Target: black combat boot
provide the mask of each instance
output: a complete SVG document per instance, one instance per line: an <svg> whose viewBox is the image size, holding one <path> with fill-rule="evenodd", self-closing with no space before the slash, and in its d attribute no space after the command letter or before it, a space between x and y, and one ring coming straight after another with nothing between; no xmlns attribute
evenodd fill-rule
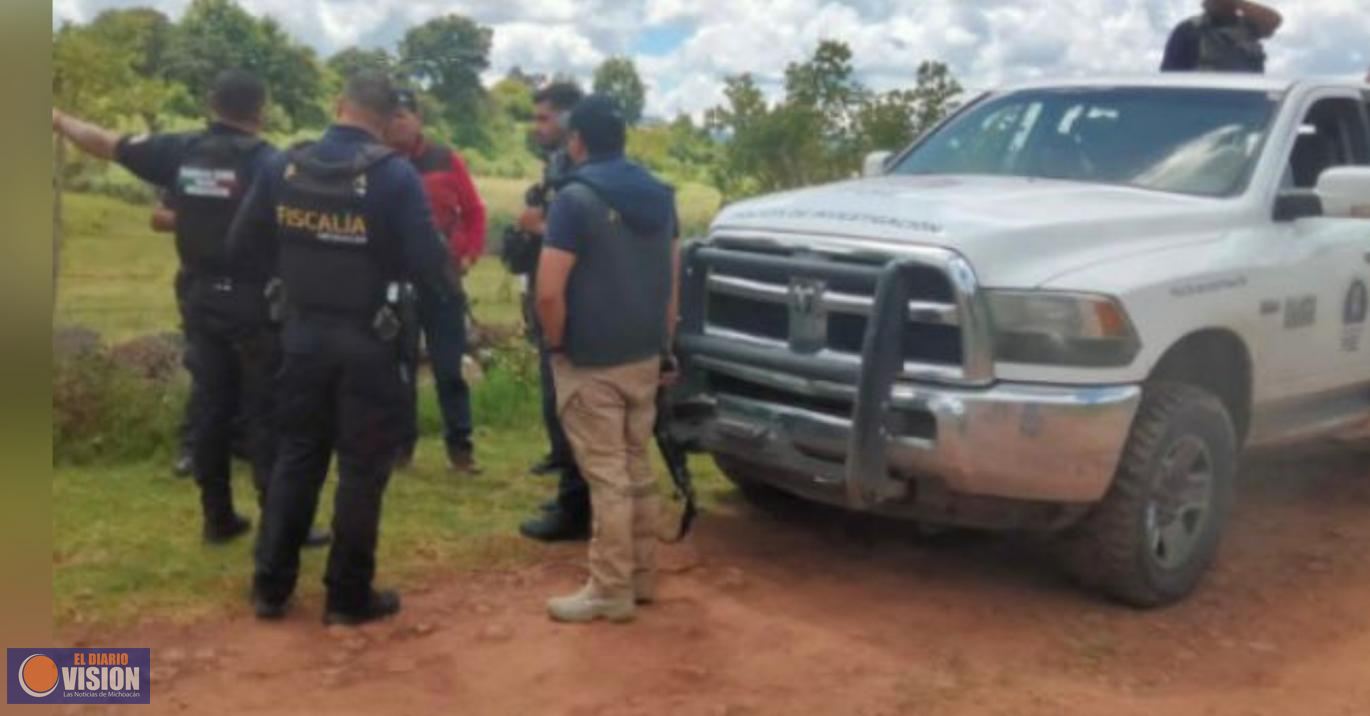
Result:
<svg viewBox="0 0 1370 716"><path fill-rule="evenodd" d="M231 541L249 532L251 528L251 521L237 514L232 514L227 517L206 521L203 530L204 541L210 544L223 544Z"/></svg>
<svg viewBox="0 0 1370 716"><path fill-rule="evenodd" d="M451 470L461 476L468 477L479 476L482 472L475 459L474 448L448 448L448 459Z"/></svg>
<svg viewBox="0 0 1370 716"><path fill-rule="evenodd" d="M324 623L328 625L357 626L389 617L399 612L401 607L401 601L398 593L392 590L372 590L368 596L366 602L360 609L345 608L333 605L331 597L324 618Z"/></svg>
<svg viewBox="0 0 1370 716"><path fill-rule="evenodd" d="M520 533L527 538L543 542L583 541L590 537L590 518L588 510L569 509L560 505L554 505L549 509L545 506L540 515L521 524Z"/></svg>

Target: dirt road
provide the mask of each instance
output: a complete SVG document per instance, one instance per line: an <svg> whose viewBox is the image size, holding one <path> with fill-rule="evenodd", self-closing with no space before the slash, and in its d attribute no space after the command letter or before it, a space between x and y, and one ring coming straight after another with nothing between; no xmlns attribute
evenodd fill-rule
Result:
<svg viewBox="0 0 1370 716"><path fill-rule="evenodd" d="M1324 452L1311 456L1253 457L1243 475L1238 512L1214 574L1191 601L1170 610L1143 613L1102 603L1062 582L1039 546L1018 537L928 541L904 525L857 523L827 510L797 509L773 516L738 505L703 517L693 548L671 549L661 604L643 611L633 626L566 627L550 624L542 612L544 597L572 589L581 579L579 547L554 548L540 565L513 573L454 574L407 598L405 612L393 622L356 631L326 631L318 624L318 603L300 604L283 625L260 625L247 617L187 627L145 625L128 634L68 634L68 641L154 646L154 712L207 713L690 715L808 714L1053 715L1067 714L1370 715L1370 453Z"/></svg>

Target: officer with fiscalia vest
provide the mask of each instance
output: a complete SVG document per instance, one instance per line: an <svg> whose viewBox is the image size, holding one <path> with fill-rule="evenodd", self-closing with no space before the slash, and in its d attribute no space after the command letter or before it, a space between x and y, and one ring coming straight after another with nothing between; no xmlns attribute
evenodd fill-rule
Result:
<svg viewBox="0 0 1370 716"><path fill-rule="evenodd" d="M348 79L334 122L319 141L298 145L269 164L241 208L228 237L232 256L250 256L259 252L275 254L282 288L282 365L276 384L279 449L255 556L253 604L258 618L275 619L284 616L298 578L301 548L331 461L336 452L339 476L334 502L333 543L327 561L325 623L355 625L386 617L400 610L398 594L373 588L382 497L406 433L412 365L405 336L413 331L414 284L421 283L434 301L456 301L459 284L447 247L438 234L420 176L410 163L381 142L400 105L395 86L384 73L362 72Z"/></svg>

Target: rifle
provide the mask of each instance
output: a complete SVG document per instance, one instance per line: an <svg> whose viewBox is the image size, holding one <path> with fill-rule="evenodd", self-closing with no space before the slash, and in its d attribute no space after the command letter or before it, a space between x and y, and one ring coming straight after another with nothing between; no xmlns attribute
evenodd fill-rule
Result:
<svg viewBox="0 0 1370 716"><path fill-rule="evenodd" d="M657 394L657 414L654 429L655 441L665 463L677 493L677 498L684 501L684 510L676 537L667 543L679 543L687 536L697 515L697 498L688 464L688 456L686 450L674 439L669 430L672 408L667 389L663 388Z"/></svg>

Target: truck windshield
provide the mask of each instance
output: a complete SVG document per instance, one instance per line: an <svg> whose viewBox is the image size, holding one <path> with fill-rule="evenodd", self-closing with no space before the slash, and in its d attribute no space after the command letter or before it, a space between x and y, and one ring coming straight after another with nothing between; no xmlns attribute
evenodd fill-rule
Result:
<svg viewBox="0 0 1370 716"><path fill-rule="evenodd" d="M990 175L1026 177L1124 185L1153 190L1214 197L1230 196L1242 192L1261 148L1278 100L1266 92L1154 88L1060 89L1018 91L983 101L926 138L893 167L890 173L906 175Z"/></svg>

